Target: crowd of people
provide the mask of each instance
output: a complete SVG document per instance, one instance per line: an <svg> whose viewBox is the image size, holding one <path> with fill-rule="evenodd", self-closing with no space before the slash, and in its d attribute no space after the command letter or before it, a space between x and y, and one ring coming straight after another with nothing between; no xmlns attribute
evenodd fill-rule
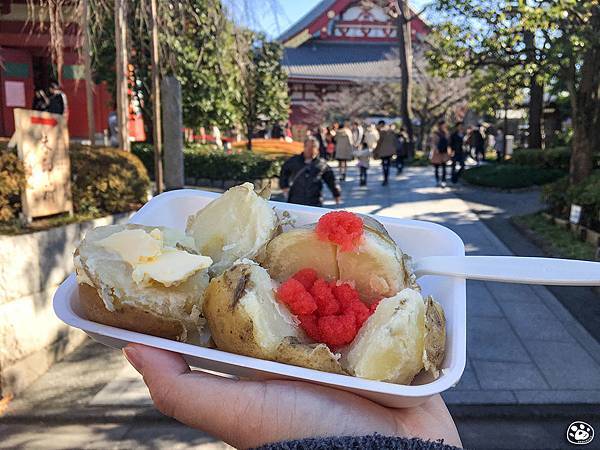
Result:
<svg viewBox="0 0 600 450"><path fill-rule="evenodd" d="M290 158L283 166L280 178L280 184L287 196L289 202L315 206L322 205L322 189L324 184L328 186L338 204L341 197L340 183L347 181L348 162L356 159L359 172L359 186L366 186L371 159L381 160L382 185L386 186L389 182L391 168L395 167L397 176L402 172L406 159L409 155L409 139L405 128L380 120L376 125L372 123L363 126L359 121L336 123L329 127L320 127L314 132L308 130L303 153ZM457 122L450 131L446 120L439 120L426 143L426 148L429 152L429 159L434 168L436 184L446 188L449 168L451 183L457 183L464 169L467 158L472 158L478 166L485 158L486 150L491 147L495 149L499 159L503 159L504 145L504 134L501 128L493 129L480 124L466 128L462 122ZM337 178L327 161L338 161Z"/></svg>

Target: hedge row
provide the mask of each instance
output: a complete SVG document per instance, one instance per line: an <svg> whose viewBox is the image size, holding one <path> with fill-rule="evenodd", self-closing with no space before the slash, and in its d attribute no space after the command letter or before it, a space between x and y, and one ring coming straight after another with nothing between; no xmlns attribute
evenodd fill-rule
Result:
<svg viewBox="0 0 600 450"><path fill-rule="evenodd" d="M543 192L543 198L549 207L549 211L554 215L565 219L569 219L571 204L576 204L582 206L581 224L596 231L600 231L600 170L595 170L592 174L580 183L574 186L569 186L568 177L565 177L556 182L544 187Z"/></svg>
<svg viewBox="0 0 600 450"><path fill-rule="evenodd" d="M251 181L258 179L278 177L282 162L282 158L275 158L255 153L245 150L239 150L225 151L214 146L194 144L184 149L184 165L186 178L220 180ZM147 144L139 145L134 145L132 151L142 161L152 178L154 175L154 164L153 147Z"/></svg>
<svg viewBox="0 0 600 450"><path fill-rule="evenodd" d="M519 149L514 152L510 161L514 164L519 165L553 169L569 170L571 151L570 147L557 147L545 149ZM595 167L600 167L600 151L594 155L595 161Z"/></svg>
<svg viewBox="0 0 600 450"><path fill-rule="evenodd" d="M557 180L564 176L565 172L559 169L553 169L530 166L524 166L512 164L489 164L468 169L464 172L463 177L469 183L481 186L501 188L502 189L514 189L546 184Z"/></svg>
<svg viewBox="0 0 600 450"><path fill-rule="evenodd" d="M110 214L127 211L137 208L146 201L150 181L144 166L134 154L111 148L82 146L72 143L69 150L71 163L73 205L75 213L88 214ZM5 148L0 149L0 222L9 222L16 219L21 209L20 194L25 185L25 177L22 165L15 154Z"/></svg>

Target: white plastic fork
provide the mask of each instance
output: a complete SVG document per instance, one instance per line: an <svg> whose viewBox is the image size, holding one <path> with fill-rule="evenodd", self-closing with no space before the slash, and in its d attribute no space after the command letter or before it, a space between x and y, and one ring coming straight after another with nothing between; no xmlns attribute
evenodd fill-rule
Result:
<svg viewBox="0 0 600 450"><path fill-rule="evenodd" d="M550 258L506 256L432 256L418 259L413 261L413 268L417 278L427 275L449 276L468 279L515 283L576 286L600 286L600 263L587 261Z"/></svg>

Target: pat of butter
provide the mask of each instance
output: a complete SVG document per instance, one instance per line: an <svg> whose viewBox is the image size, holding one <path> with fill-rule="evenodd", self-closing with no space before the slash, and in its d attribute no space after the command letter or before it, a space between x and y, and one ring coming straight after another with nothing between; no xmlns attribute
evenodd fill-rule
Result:
<svg viewBox="0 0 600 450"><path fill-rule="evenodd" d="M155 229L148 233L142 229L128 229L115 233L97 242L98 245L115 252L119 254L121 258L133 266L140 262L149 260L155 258L161 254L163 243L162 233L159 229Z"/></svg>
<svg viewBox="0 0 600 450"><path fill-rule="evenodd" d="M167 287L184 281L192 275L200 270L207 268L212 264L212 259L206 256L190 254L184 251L172 249L165 249L164 252L151 261L141 263L136 265L132 275L134 281L139 284L146 283L150 280L154 280L162 284Z"/></svg>

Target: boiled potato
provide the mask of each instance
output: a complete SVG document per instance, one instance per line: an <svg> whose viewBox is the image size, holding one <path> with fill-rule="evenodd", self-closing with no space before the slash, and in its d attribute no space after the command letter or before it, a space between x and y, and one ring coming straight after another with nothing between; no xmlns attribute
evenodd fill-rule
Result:
<svg viewBox="0 0 600 450"><path fill-rule="evenodd" d="M307 345L307 338L298 326L295 318L286 308L275 299L272 281L265 269L253 263L238 263L210 282L204 299L203 311L216 346L224 351L326 371L339 373L343 372L337 361L338 357L332 354L325 345Z"/></svg>
<svg viewBox="0 0 600 450"><path fill-rule="evenodd" d="M261 264L266 267L273 278L282 282L302 269L309 268L316 270L320 277L348 281L354 284L364 302L370 303L380 298L392 296L404 288L419 289L407 263L407 258L400 250L381 224L368 216L361 216L364 223L364 232L363 239L356 251L343 252L339 250L338 246L329 242L320 240L314 230L316 224L284 232L273 239L267 246Z"/></svg>
<svg viewBox="0 0 600 450"><path fill-rule="evenodd" d="M329 242L319 240L312 226L308 228L297 228L283 233L272 239L267 246L261 264L266 268L273 279L283 282L300 270L306 268L312 268L322 277L328 279L339 279L339 273L336 260L337 247Z"/></svg>
<svg viewBox="0 0 600 450"><path fill-rule="evenodd" d="M266 200L254 192L254 186L250 183L245 183L231 188L188 219L186 231L194 239L196 248L199 253L211 257L214 263L210 270L212 274L218 275L232 265L234 261L244 258L252 259L266 244L273 236L278 226L277 216Z"/></svg>
<svg viewBox="0 0 600 450"><path fill-rule="evenodd" d="M433 324L426 331L426 305L418 291L405 289L393 297L382 300L374 313L363 325L357 336L344 353L342 360L343 367L350 373L358 377L401 384L410 384L413 379L424 367L427 360L430 368L439 366L442 362L444 343L440 334L444 327L438 319L432 319ZM431 302L432 314L438 314L439 310ZM427 350L425 342L436 343ZM433 302L432 298L427 300Z"/></svg>
<svg viewBox="0 0 600 450"><path fill-rule="evenodd" d="M208 341L201 316L203 294L208 284L209 278L205 268L185 273L184 279L163 284L147 278L146 273L140 274L136 283L133 259L140 259L142 267L163 251L184 253L189 257L195 253L192 239L179 231L162 227L149 227L130 224L98 227L88 232L76 251L74 257L81 305L87 318L108 325L176 340L204 344ZM126 254L121 254L106 244L124 245L123 241L129 238L129 234L139 237L140 233L151 244L144 246L132 245ZM169 270L161 270L161 275L172 275ZM153 241L150 235L157 235L160 239Z"/></svg>

